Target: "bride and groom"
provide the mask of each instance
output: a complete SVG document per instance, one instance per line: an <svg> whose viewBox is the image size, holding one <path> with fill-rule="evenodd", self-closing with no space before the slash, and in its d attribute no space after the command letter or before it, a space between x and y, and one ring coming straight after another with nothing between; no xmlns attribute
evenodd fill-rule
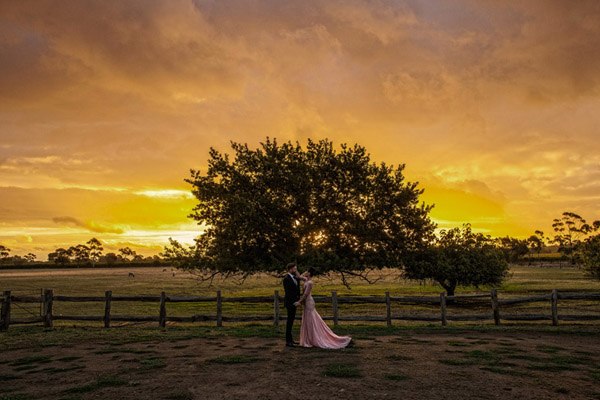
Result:
<svg viewBox="0 0 600 400"><path fill-rule="evenodd" d="M317 347L327 349L338 349L346 347L351 343L352 339L348 336L337 336L323 320L315 308L315 303L311 293L313 288L313 283L312 278L315 274L315 269L311 267L302 275L299 274L295 263L291 263L287 265L288 272L283 280L283 284L285 293L284 302L287 311L286 334L286 346L292 347L298 343L293 342L292 329L296 314L297 307L302 304L303 308L299 345L303 347ZM304 281L304 291L301 296L300 281Z"/></svg>

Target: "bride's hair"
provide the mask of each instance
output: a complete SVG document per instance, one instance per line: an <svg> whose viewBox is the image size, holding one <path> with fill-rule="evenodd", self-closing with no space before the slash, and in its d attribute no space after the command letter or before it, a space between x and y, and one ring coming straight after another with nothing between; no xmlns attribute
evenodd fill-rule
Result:
<svg viewBox="0 0 600 400"><path fill-rule="evenodd" d="M307 271L310 275L312 277L318 274L317 268L316 270L314 267L310 267Z"/></svg>

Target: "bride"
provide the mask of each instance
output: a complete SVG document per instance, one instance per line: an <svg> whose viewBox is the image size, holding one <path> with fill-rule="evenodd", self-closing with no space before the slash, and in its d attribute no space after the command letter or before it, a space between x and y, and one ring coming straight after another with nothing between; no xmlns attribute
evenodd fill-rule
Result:
<svg viewBox="0 0 600 400"><path fill-rule="evenodd" d="M299 301L293 305L297 305L304 304L300 333L300 346L307 347L317 347L327 349L339 349L347 347L352 341L351 337L347 336L337 336L323 320L315 308L315 303L311 294L313 286L312 278L315 274L316 270L312 266L303 275L304 279L304 292Z"/></svg>

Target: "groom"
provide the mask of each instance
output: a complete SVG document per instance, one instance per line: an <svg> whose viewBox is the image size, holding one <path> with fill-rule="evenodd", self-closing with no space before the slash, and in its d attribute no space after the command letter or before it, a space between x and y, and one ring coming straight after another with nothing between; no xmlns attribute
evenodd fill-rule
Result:
<svg viewBox="0 0 600 400"><path fill-rule="evenodd" d="M294 263L289 263L287 266L287 273L283 280L283 284L285 293L284 300L284 304L287 310L286 333L286 346L292 347L296 344L293 340L292 333L292 329L296 314L296 306L293 304L298 301L300 297L300 285L298 277L297 265Z"/></svg>

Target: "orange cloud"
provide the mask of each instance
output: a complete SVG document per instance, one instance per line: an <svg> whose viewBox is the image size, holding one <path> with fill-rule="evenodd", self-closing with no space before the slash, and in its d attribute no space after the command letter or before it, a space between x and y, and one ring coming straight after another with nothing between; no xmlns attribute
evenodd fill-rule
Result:
<svg viewBox="0 0 600 400"><path fill-rule="evenodd" d="M195 224L185 218L195 201L176 194L190 189L183 181L190 168L205 168L209 146L227 151L230 139L255 145L267 135L285 140L328 137L336 142L357 142L366 146L376 161L407 164L409 178L424 182L426 201L437 203L432 216L449 224L470 222L494 234L524 234L525 229L548 229L552 219L568 208L594 220L600 213L600 143L598 139L600 87L600 10L595 1L530 1L518 3L463 0L451 2L309 0L302 2L153 0L142 2L75 2L59 7L51 0L5 2L0 9L0 217L0 241L19 231L45 244L70 238L74 227L87 231L131 237L132 232L156 232L159 237L181 230L188 236ZM49 224L55 215L78 215L78 223ZM28 233L34 228L46 232L43 237ZM138 240L156 240L143 233ZM99 226L84 221L103 221Z"/></svg>
<svg viewBox="0 0 600 400"><path fill-rule="evenodd" d="M65 216L67 217L56 217L52 218L53 222L64 225L70 225L83 228L88 230L92 232L103 233L112 233L121 234L125 232L122 228L111 226L93 221L88 221L84 222L72 217Z"/></svg>

